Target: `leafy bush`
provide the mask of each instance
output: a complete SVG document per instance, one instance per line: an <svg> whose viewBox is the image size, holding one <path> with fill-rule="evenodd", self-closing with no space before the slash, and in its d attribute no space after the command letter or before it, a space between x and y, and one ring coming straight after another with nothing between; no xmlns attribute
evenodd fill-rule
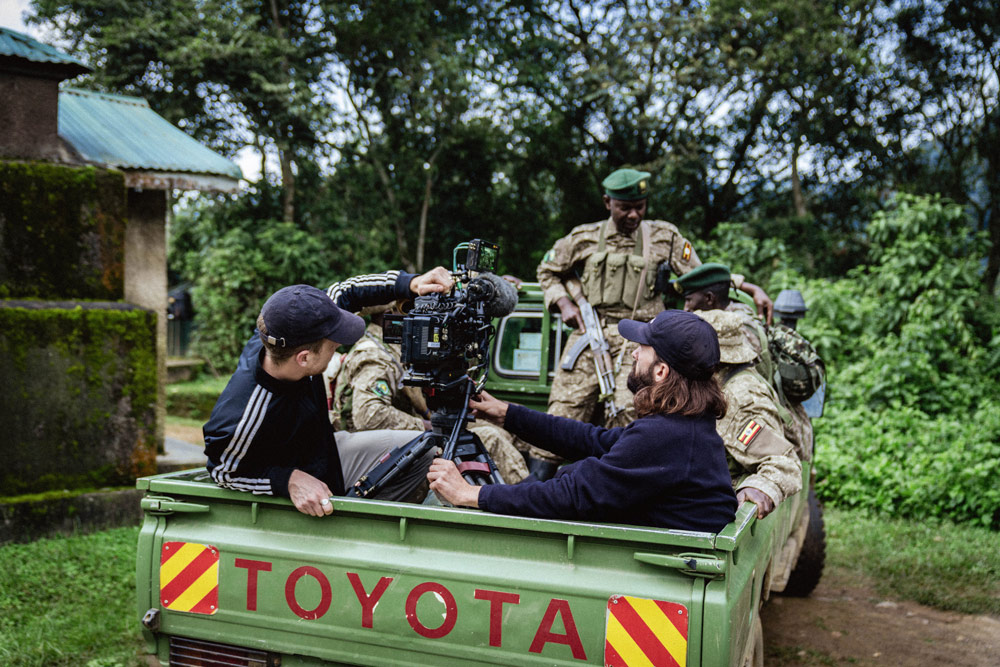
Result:
<svg viewBox="0 0 1000 667"><path fill-rule="evenodd" d="M320 240L288 223L264 221L256 223L255 231L242 228L232 228L206 250L194 282L192 294L198 313L198 328L192 343L193 350L208 361L219 373L226 374L233 370L240 351L254 329L261 306L270 294L286 285L303 283L325 287L324 281L329 281L328 251Z"/></svg>
<svg viewBox="0 0 1000 667"><path fill-rule="evenodd" d="M877 510L899 516L937 516L1000 528L1000 493L994 481L1000 476L1000 404L998 364L1000 324L996 299L981 289L981 259L987 251L984 236L971 232L963 208L936 198L900 196L892 207L877 214L869 226L872 264L852 269L844 280L804 280L789 269L776 272L769 287L774 294L784 285L800 288L810 309L800 328L825 358L829 376L827 415L816 422L818 491L822 498L844 506Z"/></svg>
<svg viewBox="0 0 1000 667"><path fill-rule="evenodd" d="M815 421L819 478L816 492L824 499L842 507L873 510L894 516L937 517L962 522L967 521L995 529L1000 528L1000 487L995 483L1000 476L1000 401L987 401L975 413L931 416L913 407L873 410L863 406L845 408L835 402L824 417Z"/></svg>

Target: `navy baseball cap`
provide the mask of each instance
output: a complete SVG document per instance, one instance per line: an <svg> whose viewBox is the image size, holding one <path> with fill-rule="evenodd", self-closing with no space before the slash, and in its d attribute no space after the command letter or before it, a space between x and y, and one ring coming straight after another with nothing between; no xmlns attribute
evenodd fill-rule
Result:
<svg viewBox="0 0 1000 667"><path fill-rule="evenodd" d="M705 380L711 377L721 359L717 333L710 324L695 314L679 310L665 310L648 323L627 319L619 321L618 330L623 337L631 341L651 346L662 361L690 379Z"/></svg>
<svg viewBox="0 0 1000 667"><path fill-rule="evenodd" d="M352 345L365 333L364 319L338 307L324 291L308 285L293 285L281 289L270 296L263 306L260 314L268 332L264 336L268 343L279 347L290 348L317 341L324 338L340 344Z"/></svg>

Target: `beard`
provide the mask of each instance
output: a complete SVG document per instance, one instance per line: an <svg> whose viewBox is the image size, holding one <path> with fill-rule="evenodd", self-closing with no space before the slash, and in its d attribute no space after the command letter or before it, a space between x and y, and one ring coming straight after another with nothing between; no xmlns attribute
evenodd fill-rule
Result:
<svg viewBox="0 0 1000 667"><path fill-rule="evenodd" d="M639 372L637 366L633 366L626 383L627 387L634 395L646 387L652 386L655 382L651 365L643 372Z"/></svg>

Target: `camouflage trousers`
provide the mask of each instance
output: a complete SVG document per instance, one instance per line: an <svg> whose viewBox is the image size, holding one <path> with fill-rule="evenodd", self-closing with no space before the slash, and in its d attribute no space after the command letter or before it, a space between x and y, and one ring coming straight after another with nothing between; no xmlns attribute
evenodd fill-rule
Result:
<svg viewBox="0 0 1000 667"><path fill-rule="evenodd" d="M591 422L599 406L604 412L603 425L607 427L623 427L635 420L633 397L627 386L627 379L633 366L632 349L636 345L619 336L616 324L604 326L604 335L610 347L610 356L613 364L621 357L620 367L615 376L614 404L620 411L615 417L608 419L606 406L600 403L600 386L592 351L588 348L582 352L571 370L563 370L559 360L548 401L548 414L566 417L585 422ZM560 462L560 458L533 443L529 451L531 457L547 461ZM566 342L565 351L571 350L580 338L580 332L573 332Z"/></svg>
<svg viewBox="0 0 1000 667"><path fill-rule="evenodd" d="M528 470L524 458L513 443L514 438L511 434L499 427L491 424L478 424L468 429L479 437L490 456L496 465L501 476L506 484L516 484L528 476Z"/></svg>

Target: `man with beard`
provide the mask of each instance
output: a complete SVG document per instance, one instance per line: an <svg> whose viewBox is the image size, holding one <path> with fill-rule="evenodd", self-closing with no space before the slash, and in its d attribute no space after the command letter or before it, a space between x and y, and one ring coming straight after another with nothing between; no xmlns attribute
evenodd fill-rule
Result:
<svg viewBox="0 0 1000 667"><path fill-rule="evenodd" d="M522 438L576 462L562 467L550 481L503 485L472 486L466 483L451 460L435 459L427 476L436 495L454 505L480 508L491 512L543 518L598 521L699 531L717 532L734 518L737 505L721 439L715 429L716 420L725 413L726 403L712 373L719 361L719 344L712 326L691 313L672 310L661 313L650 323L622 319L617 328L623 337L639 344L632 352L634 365L626 383L633 392L637 419L625 427L607 428L543 413L500 401L485 393L469 403L481 416Z"/></svg>

